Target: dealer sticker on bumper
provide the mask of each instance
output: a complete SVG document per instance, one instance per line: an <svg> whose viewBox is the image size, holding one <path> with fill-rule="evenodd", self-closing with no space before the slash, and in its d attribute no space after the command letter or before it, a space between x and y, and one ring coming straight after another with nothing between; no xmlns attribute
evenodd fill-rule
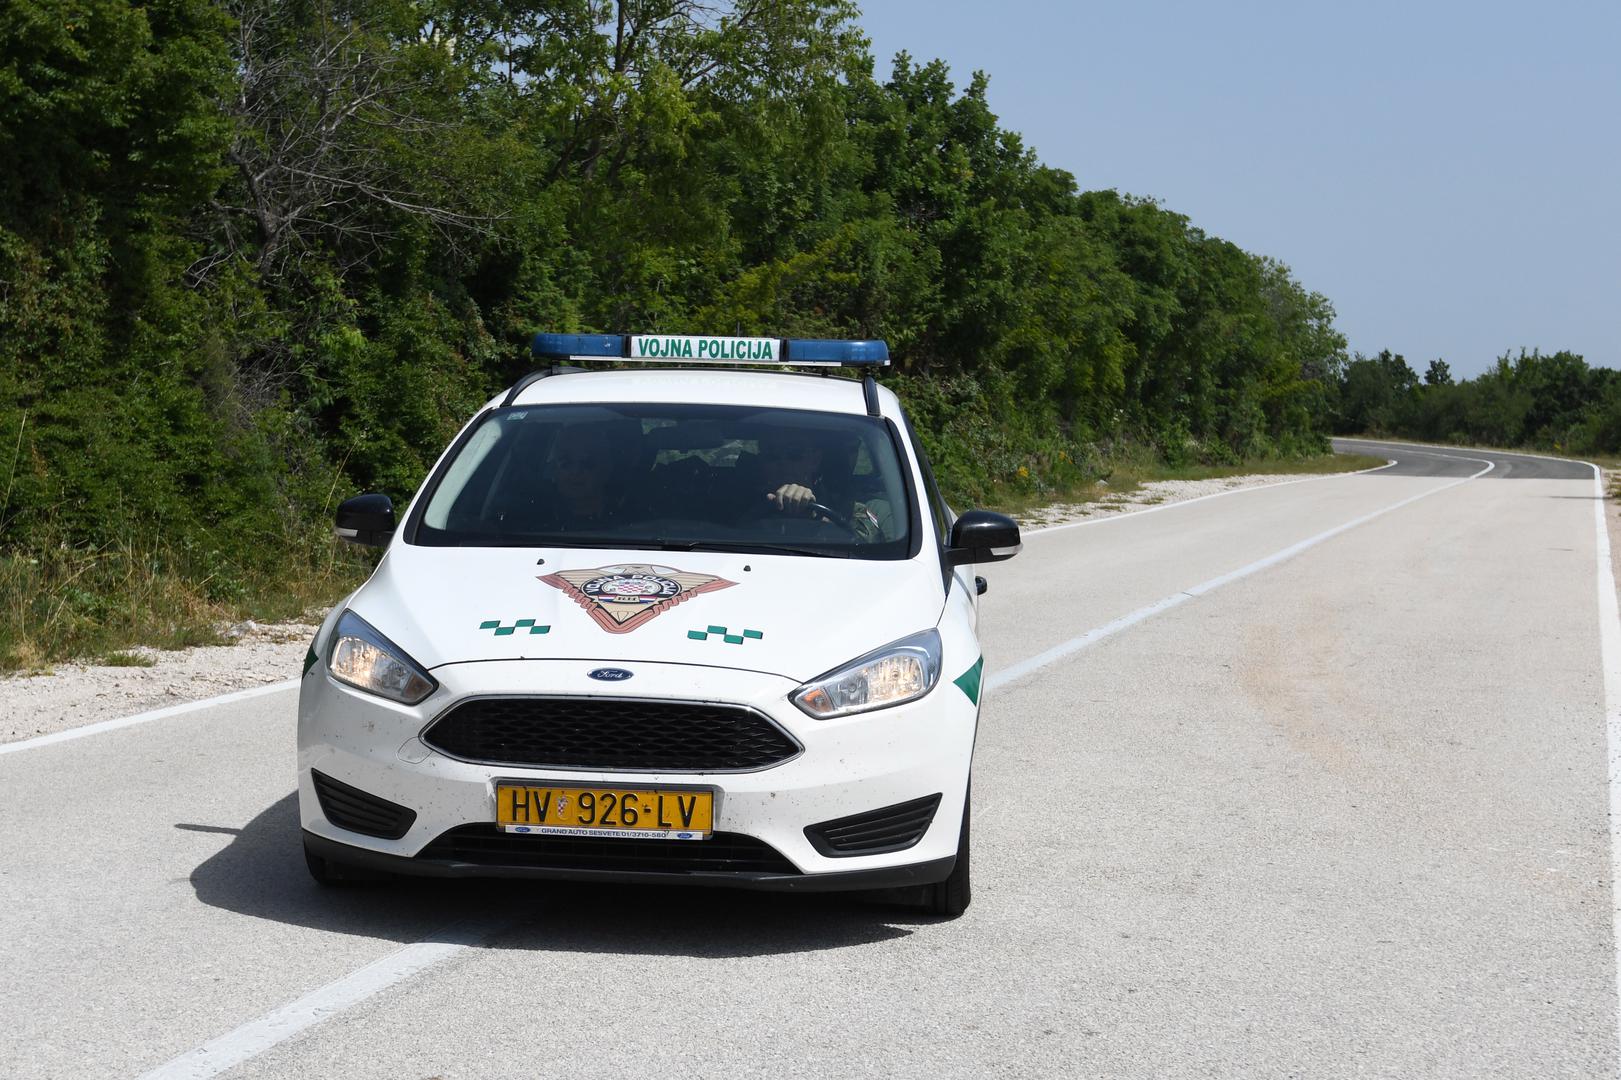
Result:
<svg viewBox="0 0 1621 1080"><path fill-rule="evenodd" d="M604 788L502 782L496 785L496 821L504 832L559 836L614 837L644 839L707 840L713 829L713 791Z"/></svg>

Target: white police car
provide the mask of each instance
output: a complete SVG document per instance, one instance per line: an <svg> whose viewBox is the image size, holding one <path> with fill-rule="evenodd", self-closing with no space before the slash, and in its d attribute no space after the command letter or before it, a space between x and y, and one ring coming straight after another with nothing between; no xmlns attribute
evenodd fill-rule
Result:
<svg viewBox="0 0 1621 1080"><path fill-rule="evenodd" d="M897 397L873 381L739 367L887 365L884 342L540 334L533 349L543 359L659 360L681 369L540 370L484 406L444 453L399 523L385 495L358 495L338 508L339 536L388 548L374 575L323 622L306 661L299 707L299 795L307 864L323 884L388 873L694 883L791 890L914 888L925 907L954 916L969 903L969 789L984 666L976 634L977 584L967 565L1011 557L1019 548L1018 526L999 514L949 511Z"/></svg>

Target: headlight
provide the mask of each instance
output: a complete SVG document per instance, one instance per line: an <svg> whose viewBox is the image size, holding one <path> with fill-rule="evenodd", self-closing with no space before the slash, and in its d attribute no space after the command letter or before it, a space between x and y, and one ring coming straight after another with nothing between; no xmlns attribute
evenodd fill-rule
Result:
<svg viewBox="0 0 1621 1080"><path fill-rule="evenodd" d="M402 650L352 611L345 611L340 617L334 632L334 641L329 654L328 670L335 679L364 691L408 705L414 705L429 696L437 687L437 682Z"/></svg>
<svg viewBox="0 0 1621 1080"><path fill-rule="evenodd" d="M826 719L888 707L924 696L936 685L940 673L941 641L937 630L931 629L897 641L863 656L802 686L791 695L791 701L813 718Z"/></svg>

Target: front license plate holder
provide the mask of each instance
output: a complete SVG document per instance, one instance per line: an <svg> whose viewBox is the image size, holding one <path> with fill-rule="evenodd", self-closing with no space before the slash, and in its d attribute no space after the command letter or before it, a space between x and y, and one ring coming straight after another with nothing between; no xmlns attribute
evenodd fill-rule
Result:
<svg viewBox="0 0 1621 1080"><path fill-rule="evenodd" d="M713 788L663 785L591 785L575 781L561 782L503 779L495 781L495 822L503 832L547 836L673 840L707 840L713 833L717 794Z"/></svg>

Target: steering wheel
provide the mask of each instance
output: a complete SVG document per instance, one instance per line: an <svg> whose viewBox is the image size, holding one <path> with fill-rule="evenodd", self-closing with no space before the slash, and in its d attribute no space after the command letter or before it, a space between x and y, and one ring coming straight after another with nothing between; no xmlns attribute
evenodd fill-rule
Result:
<svg viewBox="0 0 1621 1080"><path fill-rule="evenodd" d="M847 516L822 503L812 502L807 508L813 516L823 518L848 532L853 538L856 534L851 519Z"/></svg>

